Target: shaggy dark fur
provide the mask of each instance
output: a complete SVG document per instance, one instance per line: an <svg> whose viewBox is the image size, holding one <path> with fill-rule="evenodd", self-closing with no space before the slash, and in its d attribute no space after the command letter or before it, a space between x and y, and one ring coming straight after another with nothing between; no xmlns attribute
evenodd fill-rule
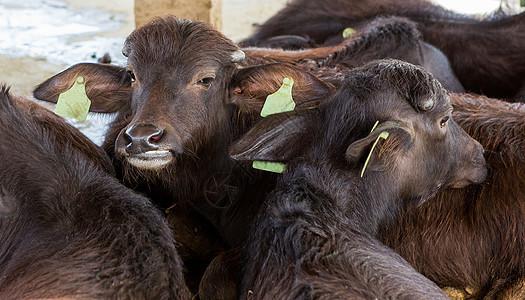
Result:
<svg viewBox="0 0 525 300"><path fill-rule="evenodd" d="M451 189L441 192L435 197L422 205L409 207L393 225L383 227L380 233L381 239L387 246L391 247L420 272L443 287L452 287L466 297L477 299L521 299L525 297L523 282L525 269L523 256L525 252L525 230L524 225L525 207L523 203L525 196L525 135L525 107L520 104L512 104L482 96L463 94L451 94L451 101L454 108L454 120L483 145L489 171L488 178L484 184L458 189ZM219 258L208 272L230 271L219 263ZM210 282L203 282L203 291L212 290ZM236 285L231 283L230 290L236 290ZM228 261L227 266L235 266L234 262Z"/></svg>
<svg viewBox="0 0 525 300"><path fill-rule="evenodd" d="M463 88L455 76L445 55L434 47L422 41L415 23L405 18L395 17L377 18L365 24L357 30L356 34L345 41L341 39L337 45L330 47L320 47L298 51L285 51L278 49L244 48L247 55L247 62L253 64L261 60L276 59L281 61L296 62L299 58L300 66L336 85L340 84L344 70L360 66L374 59L392 58L423 66L427 71L433 74L448 91L455 92L464 92Z"/></svg>
<svg viewBox="0 0 525 300"><path fill-rule="evenodd" d="M376 239L379 227L394 222L404 205L423 203L440 188L453 186L460 187L485 180L486 171L481 146L471 138L450 118L451 106L447 95L438 82L420 68L398 61L378 61L348 73L340 90L332 99L322 104L318 111L283 113L268 117L257 124L232 147L232 155L235 159L285 161L293 157L274 192L270 195L254 226L243 255L244 276L240 298L271 299L383 299L388 298L411 299L446 299L445 295L430 281L416 272L406 261ZM372 145L382 131L389 131L389 137L377 146L362 179L359 174ZM376 120L381 123L376 131L369 132ZM307 139L313 143L310 147L299 142Z"/></svg>
<svg viewBox="0 0 525 300"><path fill-rule="evenodd" d="M96 167L112 175L115 175L115 171L111 161L105 151L93 143L88 139L76 128L63 121L63 118L58 116L34 102L21 97L9 95L9 99L16 104L16 106L30 114L33 121L43 130L53 132L55 141L61 148L70 147L80 150L79 154L84 156L84 159L93 162ZM2 96L6 97L7 93L7 89L2 86Z"/></svg>
<svg viewBox="0 0 525 300"><path fill-rule="evenodd" d="M481 96L467 95L452 95L452 103L455 109L454 118L468 133L482 144L486 151L485 155L490 172L487 181L481 185L458 190L445 191L421 206L409 208L393 227L384 227L381 240L400 254L420 272L442 286L451 286L465 291L466 295L475 299L508 299L504 293L513 293L520 295L512 299L524 299L525 289L512 290L516 284L519 289L525 276L525 105L511 104Z"/></svg>
<svg viewBox="0 0 525 300"><path fill-rule="evenodd" d="M255 46L266 43L269 38L284 35L298 35L311 40L315 44L336 43L342 39L341 34L345 28L352 27L357 29L378 16L399 16L409 18L418 24L423 40L435 46L445 53L452 65L453 70L467 91L482 93L495 98L514 98L522 86L525 78L525 32L522 28L525 24L525 14L510 16L489 17L481 21L473 17L457 14L446 10L425 0L375 0L369 1L347 0L329 0L325 1L309 0L296 0L290 2L287 6L259 27L256 33L241 45L246 46Z"/></svg>
<svg viewBox="0 0 525 300"><path fill-rule="evenodd" d="M0 299L67 298L100 299L189 299L190 295L183 278L181 260L177 253L173 238L167 224L157 209L153 207L148 199L135 193L122 185L112 176L103 171L106 158L104 153L93 150L97 147L77 130L45 109L20 98L12 100L6 87L2 86L0 90L0 189Z"/></svg>

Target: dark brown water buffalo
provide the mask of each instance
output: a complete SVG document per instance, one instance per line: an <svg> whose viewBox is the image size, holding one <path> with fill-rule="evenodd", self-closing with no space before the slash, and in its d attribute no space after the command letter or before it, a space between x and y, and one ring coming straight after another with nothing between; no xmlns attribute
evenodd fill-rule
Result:
<svg viewBox="0 0 525 300"><path fill-rule="evenodd" d="M469 186L462 189L446 189L422 205L407 205L395 222L380 227L380 240L403 257L419 272L456 295L474 299L522 299L525 295L523 280L525 276L525 187L525 106L517 103L510 103L477 95L461 94L451 94L451 102L454 108L453 116L455 121L484 147L488 170L487 180L483 184ZM229 295L236 295L240 272L239 251L232 250L217 257L213 262L202 284L201 294L207 295L208 291L217 291ZM213 274L228 272L231 277L219 277Z"/></svg>
<svg viewBox="0 0 525 300"><path fill-rule="evenodd" d="M107 134L103 147L113 160L118 176L127 186L147 194L158 207L169 211L168 219L181 246L180 251L188 261L195 259L204 266L219 250L243 244L253 218L265 194L273 185L275 175L252 169L250 165L234 162L228 155L228 146L260 118L259 112L263 103L249 95L256 94L247 86L239 86L241 79L248 80L256 75L261 84L254 88L270 91L274 85L280 86L286 76L293 79L293 97L299 107L326 97L332 93L334 88L310 73L288 64L273 62L241 69L244 54L236 45L208 24L169 17L156 20L134 31L126 40L124 52L128 57L127 67L97 64L78 64L48 80L35 90L36 98L55 102L59 94L69 89L78 76L86 78L86 94L92 100L91 111L118 113ZM249 197L250 201L238 201ZM188 263L188 269L195 269ZM196 284L200 281L197 273Z"/></svg>
<svg viewBox="0 0 525 300"><path fill-rule="evenodd" d="M516 103L512 104L481 96L452 94L451 99L454 110L454 119L473 137L483 145L489 171L488 179L483 184L462 189L451 189L438 194L434 199L420 206L412 206L391 226L383 228L383 242L400 254L420 272L440 285L453 287L462 291L465 296L475 299L523 299L525 295L523 281L525 275L525 105Z"/></svg>
<svg viewBox="0 0 525 300"><path fill-rule="evenodd" d="M395 222L405 205L420 205L442 188L451 187L461 188L469 184L482 182L487 174L481 145L466 134L451 118L452 107L447 93L437 81L420 67L394 60L374 62L348 72L341 87L333 98L321 104L318 110L283 113L268 117L257 124L232 146L232 156L237 159L288 162L287 169L266 202L258 217L242 256L243 276L240 298L269 299L447 299L446 295L432 282L414 270L404 259L378 240L380 227ZM376 120L380 124L373 130Z"/></svg>

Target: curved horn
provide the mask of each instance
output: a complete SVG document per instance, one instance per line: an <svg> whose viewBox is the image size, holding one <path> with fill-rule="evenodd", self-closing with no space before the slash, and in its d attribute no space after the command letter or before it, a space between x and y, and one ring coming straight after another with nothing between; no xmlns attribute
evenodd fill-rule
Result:
<svg viewBox="0 0 525 300"><path fill-rule="evenodd" d="M245 53L241 50L239 49L232 53L231 57L231 61L235 63L237 63L243 61L245 57Z"/></svg>
<svg viewBox="0 0 525 300"><path fill-rule="evenodd" d="M432 109L434 105L434 100L431 98L426 98L426 99L419 101L418 106L419 109L423 111L427 111Z"/></svg>

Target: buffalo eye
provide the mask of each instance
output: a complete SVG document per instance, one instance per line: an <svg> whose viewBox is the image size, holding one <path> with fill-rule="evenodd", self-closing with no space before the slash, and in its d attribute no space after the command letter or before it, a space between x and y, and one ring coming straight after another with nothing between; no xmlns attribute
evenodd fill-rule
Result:
<svg viewBox="0 0 525 300"><path fill-rule="evenodd" d="M440 125L442 129L446 124L450 117L448 116L446 116L442 118L440 122Z"/></svg>
<svg viewBox="0 0 525 300"><path fill-rule="evenodd" d="M133 71L129 70L127 70L127 73L130 79L131 83L135 82L136 80L135 73L134 75Z"/></svg>
<svg viewBox="0 0 525 300"><path fill-rule="evenodd" d="M215 79L212 77L206 77L204 78L203 78L197 82L197 84L202 86L206 88L208 88L210 87L212 82Z"/></svg>

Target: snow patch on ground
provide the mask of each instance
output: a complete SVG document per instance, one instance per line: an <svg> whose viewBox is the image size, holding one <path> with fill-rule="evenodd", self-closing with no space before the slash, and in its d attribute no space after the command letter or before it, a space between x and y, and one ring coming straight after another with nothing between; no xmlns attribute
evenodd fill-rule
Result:
<svg viewBox="0 0 525 300"><path fill-rule="evenodd" d="M125 15L116 13L107 12L96 9L88 9L76 10L68 6L65 2L53 0L26 0L22 1L0 0L0 53L14 58L26 56L35 57L45 57L49 62L61 65L69 65L85 61L92 61L108 52L112 58L113 62L119 64L125 64L125 57L120 53L125 37L105 37L97 34L119 30L125 21Z"/></svg>

